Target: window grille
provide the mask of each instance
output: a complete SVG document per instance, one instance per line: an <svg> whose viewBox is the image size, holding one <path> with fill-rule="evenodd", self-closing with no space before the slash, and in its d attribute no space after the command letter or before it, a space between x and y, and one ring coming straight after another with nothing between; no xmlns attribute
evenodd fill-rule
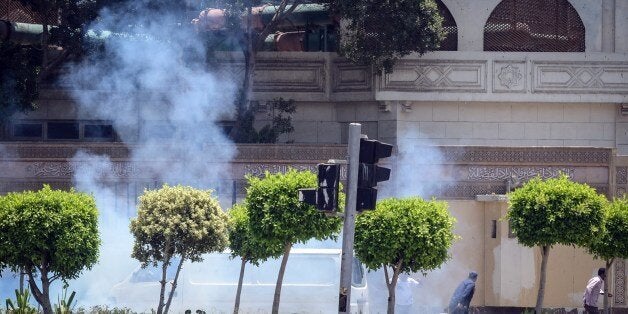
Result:
<svg viewBox="0 0 628 314"><path fill-rule="evenodd" d="M33 11L28 7L23 5L16 0L0 0L0 20L7 20L13 22L28 23L35 24L39 24L43 21L39 14Z"/></svg>
<svg viewBox="0 0 628 314"><path fill-rule="evenodd" d="M567 0L503 0L492 12L484 28L484 51L515 51L538 52L583 52L585 48L585 28L577 12Z"/></svg>
<svg viewBox="0 0 628 314"><path fill-rule="evenodd" d="M436 0L437 6L440 13L443 18L442 26L446 32L446 38L442 41L438 50L443 51L456 51L458 46L458 41L457 43L458 36L458 32L457 25L452 15L446 6L442 2L441 0Z"/></svg>

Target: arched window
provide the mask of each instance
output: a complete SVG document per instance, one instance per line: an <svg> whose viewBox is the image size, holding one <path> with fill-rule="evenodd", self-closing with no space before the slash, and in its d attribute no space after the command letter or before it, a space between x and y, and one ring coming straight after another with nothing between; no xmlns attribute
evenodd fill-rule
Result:
<svg viewBox="0 0 628 314"><path fill-rule="evenodd" d="M517 51L540 52L583 52L585 48L585 28L577 12L567 0L502 0L491 14L484 28L484 51Z"/></svg>
<svg viewBox="0 0 628 314"><path fill-rule="evenodd" d="M441 43L440 48L437 50L444 51L456 51L458 44L458 32L457 25L452 15L446 6L442 2L441 0L437 0L436 2L440 13L443 18L443 23L442 25L447 34L445 39Z"/></svg>

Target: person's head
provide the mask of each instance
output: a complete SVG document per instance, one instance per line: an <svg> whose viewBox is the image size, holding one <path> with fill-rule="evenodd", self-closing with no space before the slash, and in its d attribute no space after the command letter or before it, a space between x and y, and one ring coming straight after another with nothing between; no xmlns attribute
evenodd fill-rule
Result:
<svg viewBox="0 0 628 314"><path fill-rule="evenodd" d="M473 271L472 270L469 274L468 278L474 281L474 283L477 279L477 275L478 276L477 272Z"/></svg>
<svg viewBox="0 0 628 314"><path fill-rule="evenodd" d="M599 268L598 271L598 276L600 276L604 281L606 277L606 269L604 268Z"/></svg>

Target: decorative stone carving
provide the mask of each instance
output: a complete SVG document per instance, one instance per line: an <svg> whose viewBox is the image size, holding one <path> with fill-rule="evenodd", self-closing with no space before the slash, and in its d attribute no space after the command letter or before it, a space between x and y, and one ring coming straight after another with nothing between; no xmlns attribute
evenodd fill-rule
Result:
<svg viewBox="0 0 628 314"><path fill-rule="evenodd" d="M493 84L493 93L526 93L528 84L528 64L522 60L495 60L492 65L493 69L493 76L492 80Z"/></svg>
<svg viewBox="0 0 628 314"><path fill-rule="evenodd" d="M253 81L253 92L292 92L325 93L325 64L324 60L304 60L292 59L290 60L262 59L257 61Z"/></svg>
<svg viewBox="0 0 628 314"><path fill-rule="evenodd" d="M570 177L573 177L575 170L574 168L562 167L509 167L489 166L477 167L473 166L468 168L468 180L475 181L498 181L509 180L513 178L520 180L528 180L538 176L544 179L557 177L562 173L566 174Z"/></svg>
<svg viewBox="0 0 628 314"><path fill-rule="evenodd" d="M316 165L290 164L245 164L244 167L245 174L250 175L261 177L267 172L272 173L284 173L291 169L295 169L300 171L307 170L314 172L318 171Z"/></svg>
<svg viewBox="0 0 628 314"><path fill-rule="evenodd" d="M532 149L521 147L469 147L445 146L439 148L444 162L449 163L509 163L548 164L598 164L609 165L612 157L612 150L603 148L568 148L546 147L537 147Z"/></svg>
<svg viewBox="0 0 628 314"><path fill-rule="evenodd" d="M412 103L410 102L400 102L402 112L403 112L407 113L412 112Z"/></svg>
<svg viewBox="0 0 628 314"><path fill-rule="evenodd" d="M595 148L539 147L478 147L442 146L429 148L439 150L442 157L439 163L448 168L448 175L441 178L434 178L428 183L435 186L434 196L439 198L474 199L476 195L505 193L507 188L506 180L514 177L525 180L538 175L544 178L555 176L561 171L571 176L576 180L584 180L599 191L605 193L609 191L608 172L613 156L612 149ZM100 170L102 175L113 178L117 181L150 181L152 177L149 163L145 165L138 161L130 161L127 147L117 143L99 143L75 145L70 144L30 143L10 143L8 149L19 153L1 159L9 161L6 165L8 173L15 173L16 179L1 178L5 184L0 183L0 194L22 188L29 189L39 188L42 182L55 182L68 187L72 185L71 179L77 170L77 165L67 162L80 149L89 149L103 153L111 152L125 158L112 158L113 166ZM244 174L261 175L266 171L275 172L284 172L290 167L315 171L316 164L331 159L346 159L347 153L345 145L272 145L244 144L236 146L238 151L237 156L231 163L232 173L226 180L242 182ZM208 155L221 147L209 145L203 147L202 151ZM611 171L618 173L617 179L621 181L627 167L623 166ZM613 193L626 188L626 183L615 187ZM224 186L225 193L231 193L233 189L230 184ZM341 167L341 176L346 177L346 167ZM417 147L416 155L422 154L421 147ZM147 162L170 162L165 160L152 160ZM230 161L212 160L217 163ZM242 186L235 188L241 193ZM16 167L15 172L11 172L12 167ZM394 163L394 159L387 162Z"/></svg>
<svg viewBox="0 0 628 314"><path fill-rule="evenodd" d="M512 89L515 87L520 85L520 82L523 76L519 67L517 66L513 66L511 63L506 66L501 67L500 73L497 76L501 85L506 87L508 89Z"/></svg>
<svg viewBox="0 0 628 314"><path fill-rule="evenodd" d="M35 177L71 177L76 171L79 166L79 163L63 163L37 162L26 166L26 173ZM118 177L131 177L138 176L141 172L138 166L130 163L125 163L115 162L105 169L99 169L103 175L112 175Z"/></svg>
<svg viewBox="0 0 628 314"><path fill-rule="evenodd" d="M486 92L486 61L480 61L470 60L466 61L450 60L399 60L396 65L393 72L382 76L382 83L379 90L386 91L441 91L464 92Z"/></svg>
<svg viewBox="0 0 628 314"><path fill-rule="evenodd" d="M626 303L626 296L625 292L626 282L626 264L624 259L616 259L614 263L615 273L615 279L614 300L615 304L622 305Z"/></svg>
<svg viewBox="0 0 628 314"><path fill-rule="evenodd" d="M86 144L71 144L29 143L27 144L22 143L18 144L3 144L4 151L0 159L5 159L32 160L41 159L48 160L53 159L60 160L69 159L75 156L78 151L83 151L97 155L105 155L112 159L128 159L131 157L129 151L133 149L133 146L127 146L121 143L112 143L92 145ZM329 159L345 159L347 154L345 145L326 145L322 146L302 145L268 145L245 144L241 145L237 145L238 153L234 162L253 160L298 160L325 161ZM205 152L210 152L217 149L223 149L214 145L208 145L201 148Z"/></svg>
<svg viewBox="0 0 628 314"><path fill-rule="evenodd" d="M628 167L616 167L616 183L619 184L627 184L628 182Z"/></svg>
<svg viewBox="0 0 628 314"><path fill-rule="evenodd" d="M295 169L300 171L307 170L316 173L317 171L317 164L311 164L307 165L303 164L244 164L244 170L245 174L261 177L268 171L270 173L284 173L291 169ZM346 166L341 165L340 169L341 175L341 179L346 180L347 170Z"/></svg>
<svg viewBox="0 0 628 314"><path fill-rule="evenodd" d="M390 102L386 101L387 102L379 102L378 107L378 111L381 112L390 112L392 106Z"/></svg>
<svg viewBox="0 0 628 314"><path fill-rule="evenodd" d="M533 65L534 80L533 81L533 93L599 93L618 94L628 92L628 62L551 62L535 61Z"/></svg>
<svg viewBox="0 0 628 314"><path fill-rule="evenodd" d="M333 64L334 69L333 72L333 92L368 92L372 90L372 77L370 67L362 66L357 66L347 61L338 61Z"/></svg>

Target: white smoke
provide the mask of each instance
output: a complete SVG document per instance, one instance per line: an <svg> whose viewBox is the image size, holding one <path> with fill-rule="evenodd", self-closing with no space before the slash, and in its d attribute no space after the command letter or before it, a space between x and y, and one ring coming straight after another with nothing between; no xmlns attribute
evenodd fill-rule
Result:
<svg viewBox="0 0 628 314"><path fill-rule="evenodd" d="M391 173L389 181L382 184L380 199L384 197L399 197L420 196L425 199L431 199L437 192L440 184L446 181L448 176L443 168L442 155L438 148L425 140L425 136L421 135L418 129L406 129L397 135L397 154L394 159Z"/></svg>
<svg viewBox="0 0 628 314"><path fill-rule="evenodd" d="M401 198L419 196L427 200L439 195L445 185L454 182L454 177L444 161L444 156L436 145L428 140L418 129L404 129L397 134L397 153L390 165L383 165L391 168L390 180L379 185L378 199L389 197L396 197ZM414 304L411 311L418 313L440 313L444 311L454 290L458 283L467 278L468 273L473 270L467 261L463 261L453 255L449 260L442 264L440 268L428 272L424 275L420 273L414 273L410 275L421 283L418 288L413 289ZM369 281L369 292L371 296L371 313L381 313L386 311L388 292L385 282L383 268L366 274ZM457 220L454 230L454 234L470 234L472 228L468 221ZM460 249L461 242L454 242L449 254ZM456 206L456 202L449 202L450 212L456 216L452 206ZM480 276L485 275L480 272Z"/></svg>
<svg viewBox="0 0 628 314"><path fill-rule="evenodd" d="M78 190L95 195L99 211L99 228L102 242L99 261L93 269L82 274L80 279L70 282L69 290L75 290L81 306L103 305L108 303L109 292L112 286L131 274L139 263L130 257L133 240L129 230L130 217L135 216L136 196L142 193L143 187L159 187L162 183L191 185L197 188L216 188L228 178L229 163L235 154L235 145L229 141L218 122L232 114L236 86L230 83L235 80L215 76L207 70L203 42L191 28L178 24L181 19L170 14L144 9L145 1L136 1L126 7L109 8L102 11L96 23L90 26L89 36L107 38L103 42L103 51L89 57L83 62L69 67L66 76L61 80L69 87L78 107L78 119L110 121L118 137L129 151L129 160L113 160L108 157L85 152L78 152L72 161L75 168L74 183Z"/></svg>
<svg viewBox="0 0 628 314"><path fill-rule="evenodd" d="M95 197L97 207L99 211L99 232L102 243L99 252L99 262L91 270L86 272L78 279L70 283L70 289L76 291L81 304L108 304L107 289L124 279L138 264L130 256L133 240L129 230L129 221L127 215L119 211L115 203L119 198L115 192L115 185L120 181L111 175L111 170L114 166L107 156L98 156L80 152L72 159L72 164L77 165L74 180L74 186L80 191L90 193Z"/></svg>

